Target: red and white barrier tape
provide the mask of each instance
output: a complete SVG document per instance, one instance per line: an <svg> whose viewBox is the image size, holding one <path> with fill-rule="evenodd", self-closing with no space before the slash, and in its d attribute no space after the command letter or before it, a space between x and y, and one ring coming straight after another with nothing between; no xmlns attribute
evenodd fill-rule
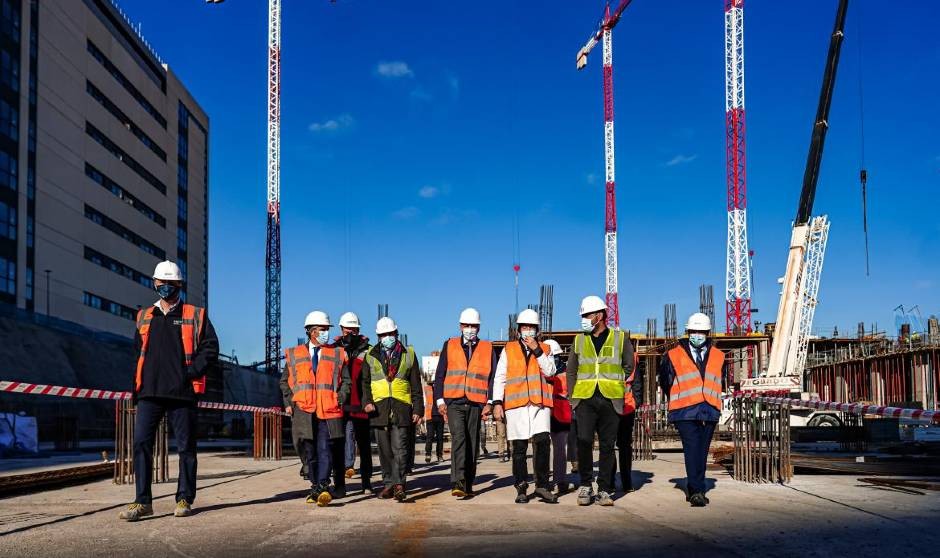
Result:
<svg viewBox="0 0 940 558"><path fill-rule="evenodd" d="M131 392L123 391L113 391L38 384L10 381L0 381L0 392L17 393L28 395L42 395L62 397L81 398L103 400L122 400L131 399ZM197 404L201 408L217 410L286 414L278 407L266 407L201 401Z"/></svg>

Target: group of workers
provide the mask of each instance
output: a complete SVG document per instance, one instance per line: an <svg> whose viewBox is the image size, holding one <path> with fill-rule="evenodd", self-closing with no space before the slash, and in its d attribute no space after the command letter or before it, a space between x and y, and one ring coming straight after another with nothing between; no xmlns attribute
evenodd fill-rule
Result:
<svg viewBox="0 0 940 558"><path fill-rule="evenodd" d="M602 298L588 295L580 304L581 332L575 338L566 361L556 340L540 340L539 315L533 310L523 310L516 318L518 336L497 353L491 341L480 339L480 312L470 307L459 314L459 335L444 341L432 385L424 386L415 350L401 342L396 322L387 316L379 319L374 330L378 341L371 346L355 314L347 311L339 320L340 335L332 339L330 316L319 310L308 313L304 322L307 341L286 350L281 385L286 413L291 417L292 439L301 461L301 474L311 485L307 503L323 506L346 496L346 479L355 475L355 456L358 449L363 492L372 493L371 437L377 442L382 483L378 498L407 501L407 478L414 465L416 427L424 421L427 433L425 463L431 462L432 443L437 442L436 458L442 461L444 424L449 428L451 448L450 470L451 496L472 498L485 421L492 420L506 434L498 449L510 455L517 504L536 498L550 504L569 491L568 466L578 475L577 505L613 506L618 458L622 492L632 492L632 437L635 414L644 392L632 343L625 331L608 327L608 307ZM195 496L196 461L195 444L196 397L204 391L206 369L218 356L218 341L204 309L182 303L183 282L178 266L162 261L153 274L159 301L138 313L136 338L139 352L134 394L138 406L134 445L137 497L119 516L131 522L153 513L150 491L153 449L157 426L165 414L172 423L181 459L175 516L189 516ZM676 426L682 441L687 477L687 501L694 507L706 507L705 465L710 442L720 415L722 383L726 372L724 354L710 343L710 318L698 312L689 318L686 337L667 353L658 370L659 385L668 399L668 420ZM532 442L534 491L529 493L528 450ZM599 446L595 494L594 440Z"/></svg>

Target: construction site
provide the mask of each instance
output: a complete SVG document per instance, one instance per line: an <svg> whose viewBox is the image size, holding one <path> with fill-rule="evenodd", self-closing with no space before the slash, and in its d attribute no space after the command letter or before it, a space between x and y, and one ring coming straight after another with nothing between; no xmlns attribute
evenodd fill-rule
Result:
<svg viewBox="0 0 940 558"><path fill-rule="evenodd" d="M613 86L615 80L636 81L626 49L615 66L613 39L633 16L649 18L684 6L648 8L649 0L578 2L578 36L549 38L571 52L562 70L589 82L595 96L572 103L564 119L591 120L590 225L539 229L538 242L552 241L552 256L536 262L531 220L577 211L581 201L540 207L528 200L497 218L504 228L468 260L465 247L489 201L463 213L449 208L434 219L422 204L450 196L451 184L421 186L417 201L393 212L380 240L455 237L454 254L409 254L395 245L353 257L359 237L351 213L297 185L343 159L325 141L372 144L349 136L366 124L346 113L304 126L313 139L292 152L295 123L282 116L282 104L310 94L281 66L294 56L281 38L298 1L192 0L185 13L265 30L265 43L232 45L264 57L265 99L241 96L242 77L213 69L211 83L232 79L232 95L204 95L195 76L213 62L203 51L165 62L146 38L133 1L4 0L0 38L0 184L0 253L0 556L259 556L626 555L897 555L933 551L940 542L932 523L940 516L940 328L936 262L907 262L871 250L869 227L883 209L869 201L865 127L864 95L862 35L870 51L895 48L861 25L878 7L864 0L813 2L813 21L804 28L814 61L797 88L807 119L798 123L801 184L776 183L787 220L748 210L748 175L774 175L770 168L748 166L745 97L745 13L756 0L712 0L709 36L722 50L709 72L722 72L724 89L708 93L724 106L723 136L696 140L723 148L724 183L687 199L723 197L720 224L668 207L691 222L678 247L636 238L637 207L618 201L617 157L631 196L636 163L616 139L636 150L634 85ZM380 98L402 82L411 107L444 105L471 94L448 66L439 90L419 80L415 67L384 57L370 74ZM249 221L210 226L210 214L241 205L238 191L210 195L210 185L250 174L248 154L264 166L264 184L251 184L250 217L264 220L263 244ZM837 247L863 271L824 276L832 210L820 202L861 205ZM825 139L848 119L857 119L860 156L837 144L839 195L823 167L834 148ZM878 268L886 261L930 274L899 295L896 283L879 290ZM665 276L657 293L634 292L621 281L648 271L685 276L681 294ZM825 327L816 317L832 291L858 292L852 282L866 282L877 295L827 310ZM725 278L698 272L669 251L717 253ZM368 4L322 0L312 13L353 22ZM434 266L482 276L512 247L494 282L461 278L447 291ZM295 205L308 205L305 220L329 206L332 221L291 229ZM697 474L688 424L711 425ZM615 410L615 441L587 407L600 400ZM783 64L763 37L748 58L749 66ZM554 275L573 246L592 268ZM356 293L357 276L378 274L379 293ZM720 226L727 245L702 247L703 230ZM309 70L337 96L344 76ZM755 245L760 244L769 276L755 275ZM698 158L680 154L657 167L663 172ZM353 207L373 195L348 189L342 198ZM320 294L321 264L339 278ZM243 123L265 146L235 139ZM447 330L420 315L446 313ZM521 382L526 406L513 408L512 402ZM231 168L218 173L217 145ZM920 241L936 247L932 224ZM764 9L754 27L771 25ZM492 346L492 362L475 354Z"/></svg>

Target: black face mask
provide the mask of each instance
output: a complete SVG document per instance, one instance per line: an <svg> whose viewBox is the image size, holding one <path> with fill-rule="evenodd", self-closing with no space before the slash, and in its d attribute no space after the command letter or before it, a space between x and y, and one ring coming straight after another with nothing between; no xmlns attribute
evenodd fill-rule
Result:
<svg viewBox="0 0 940 558"><path fill-rule="evenodd" d="M567 362L562 359L562 357L556 355L554 358L557 373L561 373L565 371L567 366Z"/></svg>
<svg viewBox="0 0 940 558"><path fill-rule="evenodd" d="M360 335L353 333L349 333L342 336L341 339L341 343L344 347L348 348L352 348L358 346L360 342Z"/></svg>

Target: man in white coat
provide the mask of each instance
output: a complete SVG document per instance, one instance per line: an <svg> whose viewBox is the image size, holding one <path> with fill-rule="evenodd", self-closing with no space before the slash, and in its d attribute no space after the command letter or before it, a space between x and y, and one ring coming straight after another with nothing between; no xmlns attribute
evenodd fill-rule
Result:
<svg viewBox="0 0 940 558"><path fill-rule="evenodd" d="M535 494L545 502L556 503L558 498L552 493L549 479L551 442L550 432L552 405L552 388L547 378L556 375L556 366L550 349L546 344L536 341L539 325L539 316L534 310L528 309L519 313L517 320L519 339L508 343L500 355L495 371L493 389L494 417L500 421L505 415L507 436L511 443L513 474L517 494L516 503L528 503L527 460L528 440L533 439L534 467L536 485Z"/></svg>

